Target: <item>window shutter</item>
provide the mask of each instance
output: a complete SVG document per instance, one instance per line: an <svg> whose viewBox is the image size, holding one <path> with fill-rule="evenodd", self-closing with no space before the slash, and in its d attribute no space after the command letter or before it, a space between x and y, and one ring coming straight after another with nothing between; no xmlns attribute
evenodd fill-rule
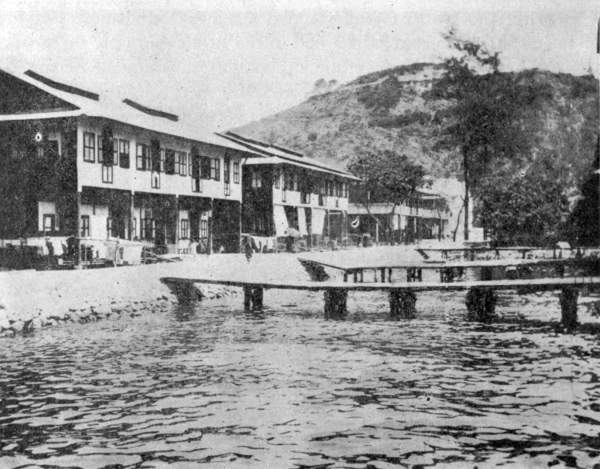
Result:
<svg viewBox="0 0 600 469"><path fill-rule="evenodd" d="M165 173L168 174L175 174L175 155L174 151L170 150L166 150L165 163Z"/></svg>
<svg viewBox="0 0 600 469"><path fill-rule="evenodd" d="M151 140L151 144L150 147L152 171L160 172L160 142L157 140Z"/></svg>
<svg viewBox="0 0 600 469"><path fill-rule="evenodd" d="M192 172L191 176L194 178L198 178L200 176L199 171L200 173L200 156L196 147L192 147L191 151L192 165Z"/></svg>
<svg viewBox="0 0 600 469"><path fill-rule="evenodd" d="M107 166L111 166L114 164L113 157L113 142L112 144L113 137L113 133L111 127L104 127L102 134L102 163Z"/></svg>
<svg viewBox="0 0 600 469"><path fill-rule="evenodd" d="M209 179L210 177L210 158L206 157L201 157L201 177L205 179Z"/></svg>

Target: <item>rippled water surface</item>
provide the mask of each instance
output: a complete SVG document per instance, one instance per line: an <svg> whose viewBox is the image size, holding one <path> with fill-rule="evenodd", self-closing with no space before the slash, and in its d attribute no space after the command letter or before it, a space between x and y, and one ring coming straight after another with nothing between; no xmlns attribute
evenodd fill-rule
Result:
<svg viewBox="0 0 600 469"><path fill-rule="evenodd" d="M267 310L260 316L242 312L240 297L92 324L64 326L37 332L30 336L0 339L0 468L22 467L83 468L237 467L276 468L300 467L365 468L438 466L443 467L591 467L600 460L600 386L597 373L600 362L599 336L557 334L551 322L559 319L558 300L552 295L505 298L498 310L502 317L495 325L466 323L462 295L418 296L419 317L411 321L388 320L386 298L381 294L356 294L350 298L348 319L341 321L323 320L321 294L266 292Z"/></svg>

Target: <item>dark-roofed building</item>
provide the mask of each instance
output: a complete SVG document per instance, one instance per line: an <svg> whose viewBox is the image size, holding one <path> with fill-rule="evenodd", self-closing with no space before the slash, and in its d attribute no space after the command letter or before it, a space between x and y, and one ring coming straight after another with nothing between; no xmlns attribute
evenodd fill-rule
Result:
<svg viewBox="0 0 600 469"><path fill-rule="evenodd" d="M152 108L129 99L115 99L59 82L29 70L23 73L0 71L0 237L4 244L22 242L47 246L48 237L58 255L66 248L67 238L76 237L81 243L80 257L118 257L115 246L124 246L130 240L149 246L159 246L170 252L187 251L197 242L203 251L217 250L234 251L239 250L242 187L241 159L248 154L248 148L214 134L201 134L183 125L177 115Z"/></svg>
<svg viewBox="0 0 600 469"><path fill-rule="evenodd" d="M347 243L347 219L349 184L358 179L347 172L332 167L295 151L249 138L230 132L219 134L234 144L247 148L250 156L244 162L242 208L242 230L243 234L252 236L259 247L271 249L281 247L281 243L290 233L297 238L296 244L308 248L319 246L329 247Z"/></svg>

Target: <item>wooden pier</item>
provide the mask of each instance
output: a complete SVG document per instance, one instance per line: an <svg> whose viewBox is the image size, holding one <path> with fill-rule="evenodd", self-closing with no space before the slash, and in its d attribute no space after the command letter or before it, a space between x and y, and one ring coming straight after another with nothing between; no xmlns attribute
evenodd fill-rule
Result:
<svg viewBox="0 0 600 469"><path fill-rule="evenodd" d="M347 294L352 291L384 291L389 293L390 315L395 318L410 318L416 315L416 293L421 292L446 291L466 291L466 304L470 318L474 320L488 322L493 318L496 300L496 290L537 291L561 291L559 296L562 315L561 321L567 329L573 329L577 323L577 303L579 291L584 288L590 289L600 287L600 277L596 276L590 277L565 277L553 278L489 280L449 282L406 282L392 283L388 282L356 283L325 281L254 281L230 279L167 277L161 279L177 296L181 302L189 302L199 298L194 284L216 284L244 288L244 307L248 310L260 310L263 306L263 293L265 289L286 289L324 292L324 313L327 318L342 317L346 314Z"/></svg>

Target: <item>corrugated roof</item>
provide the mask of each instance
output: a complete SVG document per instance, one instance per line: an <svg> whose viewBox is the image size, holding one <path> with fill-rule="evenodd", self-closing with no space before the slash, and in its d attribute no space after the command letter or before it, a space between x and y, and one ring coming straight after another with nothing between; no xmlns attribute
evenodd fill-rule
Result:
<svg viewBox="0 0 600 469"><path fill-rule="evenodd" d="M322 168L318 168L309 164L305 164L302 162L291 162L288 160L279 157L273 156L264 156L262 157L252 158L246 161L244 165L254 166L261 165L275 165L290 164L294 166L327 173L330 174L340 176L340 173ZM359 180L355 176L345 174L342 176L348 179Z"/></svg>
<svg viewBox="0 0 600 469"><path fill-rule="evenodd" d="M350 179L357 180L360 179L345 171L340 170L313 158L307 157L298 152L274 145L241 136L232 132L226 132L217 134L231 141L242 145L256 152L258 152L266 156L275 157L284 160L277 163L283 163L292 164L298 166L303 166L315 170L320 170Z"/></svg>
<svg viewBox="0 0 600 469"><path fill-rule="evenodd" d="M0 121L43 119L84 116L108 119L148 130L186 139L231 149L253 156L260 156L260 153L253 152L245 146L237 144L216 134L200 132L183 123L172 119L175 115L147 107L138 103L134 106L129 102L106 95L102 95L55 81L29 70L22 73L2 67L3 71L49 94L69 103L79 109L72 111L46 111L38 113L29 113L0 115ZM141 107L151 111L146 113Z"/></svg>

